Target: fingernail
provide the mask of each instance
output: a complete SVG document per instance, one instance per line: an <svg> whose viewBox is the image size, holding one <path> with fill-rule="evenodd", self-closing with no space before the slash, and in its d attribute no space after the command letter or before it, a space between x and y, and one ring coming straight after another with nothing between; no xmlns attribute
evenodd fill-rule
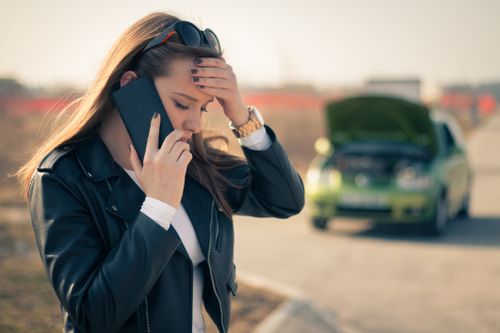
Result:
<svg viewBox="0 0 500 333"><path fill-rule="evenodd" d="M195 64L200 64L202 61L202 59L198 58L197 57L194 61Z"/></svg>
<svg viewBox="0 0 500 333"><path fill-rule="evenodd" d="M155 119L158 117L159 113L157 112L155 112L153 116L154 120Z"/></svg>
<svg viewBox="0 0 500 333"><path fill-rule="evenodd" d="M129 151L130 153L131 150L131 144L128 145Z"/></svg>
<svg viewBox="0 0 500 333"><path fill-rule="evenodd" d="M194 74L195 74L199 71L196 69L191 69L191 73Z"/></svg>
<svg viewBox="0 0 500 333"><path fill-rule="evenodd" d="M199 78L197 77L192 77L192 81L194 82L198 82L199 80Z"/></svg>
<svg viewBox="0 0 500 333"><path fill-rule="evenodd" d="M206 88L202 85L197 86L202 89L204 88Z"/></svg>

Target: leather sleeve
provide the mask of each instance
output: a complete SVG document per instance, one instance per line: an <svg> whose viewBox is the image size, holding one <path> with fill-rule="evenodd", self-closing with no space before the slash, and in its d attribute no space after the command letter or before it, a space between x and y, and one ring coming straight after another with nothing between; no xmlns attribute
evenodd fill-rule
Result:
<svg viewBox="0 0 500 333"><path fill-rule="evenodd" d="M235 214L258 217L269 217L286 218L299 213L304 208L304 187L302 179L289 160L287 155L277 138L274 132L268 125L263 125L272 142L271 146L264 150L253 150L242 145L242 148L247 160L247 164L233 168L226 175L231 182L244 186L240 189L232 188L228 191L229 202Z"/></svg>
<svg viewBox="0 0 500 333"><path fill-rule="evenodd" d="M55 173L36 172L32 180L32 185L29 197L29 205L36 242L50 281L60 301L79 330L83 332L114 332L128 319L141 303L169 261L180 241L143 213L139 213L133 225L126 230L122 238L109 252L105 249L96 225L83 202L72 186Z"/></svg>

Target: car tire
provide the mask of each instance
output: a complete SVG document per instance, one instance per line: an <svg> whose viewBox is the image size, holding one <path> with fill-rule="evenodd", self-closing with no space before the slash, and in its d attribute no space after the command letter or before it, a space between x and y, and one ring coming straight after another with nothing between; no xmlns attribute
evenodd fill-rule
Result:
<svg viewBox="0 0 500 333"><path fill-rule="evenodd" d="M328 220L327 218L319 217L313 217L312 220L312 224L314 228L320 230L324 230L327 228L328 224Z"/></svg>
<svg viewBox="0 0 500 333"><path fill-rule="evenodd" d="M470 209L469 211L470 201L470 189L466 194L465 196L461 207L457 214L457 217L464 218L465 218L469 217Z"/></svg>
<svg viewBox="0 0 500 333"><path fill-rule="evenodd" d="M432 218L428 222L426 226L426 230L428 234L436 236L442 235L446 227L448 220L448 205L447 200L444 194L436 201L436 206Z"/></svg>

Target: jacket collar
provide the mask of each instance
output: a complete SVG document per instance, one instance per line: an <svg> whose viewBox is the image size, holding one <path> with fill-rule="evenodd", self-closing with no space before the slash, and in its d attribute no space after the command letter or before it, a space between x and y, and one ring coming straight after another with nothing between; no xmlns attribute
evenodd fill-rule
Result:
<svg viewBox="0 0 500 333"><path fill-rule="evenodd" d="M90 131L89 135L82 139L78 140L75 150L78 162L85 176L90 180L94 182L98 182L103 180L112 176L118 176L126 172L114 160L109 150L95 129Z"/></svg>
<svg viewBox="0 0 500 333"><path fill-rule="evenodd" d="M108 148L96 131L92 131L89 136L76 142L75 152L79 164L83 172L88 179L94 182L106 181L108 188L111 192L105 209L111 214L126 221L133 221L139 213L146 194L113 158ZM190 176L186 175L184 190L181 201L192 223L203 253L207 257L209 237L209 224L212 198L208 191ZM189 256L181 241L178 250L189 259ZM167 231L172 233L180 240L179 236L172 226ZM110 177L119 177L115 181L111 181Z"/></svg>

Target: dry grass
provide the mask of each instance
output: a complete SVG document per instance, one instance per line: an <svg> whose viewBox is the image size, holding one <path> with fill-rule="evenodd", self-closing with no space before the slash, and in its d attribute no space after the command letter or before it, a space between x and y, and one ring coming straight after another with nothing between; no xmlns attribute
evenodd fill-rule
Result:
<svg viewBox="0 0 500 333"><path fill-rule="evenodd" d="M2 277L0 281L0 332L53 332L62 330L61 316L59 310L58 301L48 281L47 276L41 265L40 259L37 253L32 252L0 258L0 270Z"/></svg>

